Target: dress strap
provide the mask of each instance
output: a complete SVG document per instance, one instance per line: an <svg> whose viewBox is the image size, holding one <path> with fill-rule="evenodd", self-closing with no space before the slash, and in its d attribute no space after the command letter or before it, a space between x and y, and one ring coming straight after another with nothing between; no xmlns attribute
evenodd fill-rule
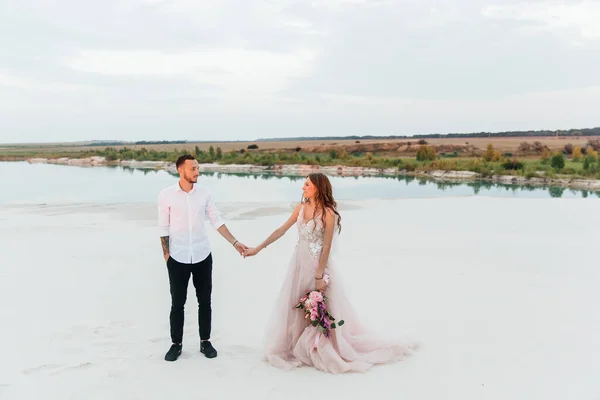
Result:
<svg viewBox="0 0 600 400"><path fill-rule="evenodd" d="M304 220L304 209L305 205L303 204L302 204L297 220L299 222L303 222Z"/></svg>

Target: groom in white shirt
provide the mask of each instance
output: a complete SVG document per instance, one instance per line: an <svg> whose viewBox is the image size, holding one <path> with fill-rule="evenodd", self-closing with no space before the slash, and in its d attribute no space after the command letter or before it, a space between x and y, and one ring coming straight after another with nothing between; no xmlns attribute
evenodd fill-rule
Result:
<svg viewBox="0 0 600 400"><path fill-rule="evenodd" d="M176 162L176 166L180 176L178 183L162 190L158 197L158 224L162 247L168 270L171 297L170 328L172 344L165 356L166 361L176 361L181 354L184 322L184 306L186 302L189 279L191 275L198 303L198 320L201 343L200 350L207 358L217 357L217 353L210 341L211 323L212 261L211 249L205 228L206 219L241 255L248 248L235 239L223 222L208 190L197 185L199 174L198 163L192 155L181 155Z"/></svg>

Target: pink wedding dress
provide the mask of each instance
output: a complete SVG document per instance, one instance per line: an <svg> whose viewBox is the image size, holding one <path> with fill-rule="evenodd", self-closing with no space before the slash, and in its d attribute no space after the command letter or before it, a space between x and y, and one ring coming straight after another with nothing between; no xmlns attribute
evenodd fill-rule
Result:
<svg viewBox="0 0 600 400"><path fill-rule="evenodd" d="M315 273L323 246L324 226L320 217L308 221L304 221L304 206L302 206L296 224L300 238L291 259L288 271L266 330L265 341L265 357L268 362L281 369L291 369L304 365L312 366L322 371L335 374L341 373L366 371L376 364L391 363L402 359L411 354L419 347L415 344L403 344L387 341L366 330L359 322L358 318L338 280L338 274L330 256L326 272L330 275L331 281L324 294L328 297L328 310L338 322L341 318L345 321L344 325L333 330L330 339L320 335L315 327L311 326L305 318L302 310L294 308L301 297L311 290L315 290Z"/></svg>

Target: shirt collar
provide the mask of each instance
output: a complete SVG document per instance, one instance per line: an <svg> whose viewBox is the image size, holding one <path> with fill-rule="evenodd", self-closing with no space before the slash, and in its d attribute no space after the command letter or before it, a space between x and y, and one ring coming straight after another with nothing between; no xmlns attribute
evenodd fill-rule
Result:
<svg viewBox="0 0 600 400"><path fill-rule="evenodd" d="M178 192L186 193L182 188L181 187L179 181L175 184L175 187ZM192 184L192 189L188 192L186 192L189 194L194 193L196 190L196 184Z"/></svg>

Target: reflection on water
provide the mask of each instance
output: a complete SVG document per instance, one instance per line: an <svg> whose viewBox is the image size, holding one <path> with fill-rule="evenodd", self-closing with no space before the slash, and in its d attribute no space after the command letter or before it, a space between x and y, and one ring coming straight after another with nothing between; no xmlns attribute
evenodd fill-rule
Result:
<svg viewBox="0 0 600 400"><path fill-rule="evenodd" d="M515 198L520 193L525 192L537 194L542 197L562 198L566 191L571 197L587 198L592 194L600 199L600 191L592 191L545 185L510 184L485 181L467 181L441 180L428 177L420 177L405 175L392 176L388 175L364 176L329 176L332 181L338 179L352 179L356 181L363 181L373 179L397 181L406 185L433 186L442 193L458 188L468 188L472 191L471 195L493 195L501 191L510 192ZM219 180L231 177L238 177L259 180L286 180L290 182L303 182L306 176L300 175L276 173L220 172L201 172L200 175L204 177L212 177ZM159 172L151 169L142 169L144 175ZM137 168L123 167L127 171L133 173ZM177 179L178 173L166 172Z"/></svg>
<svg viewBox="0 0 600 400"><path fill-rule="evenodd" d="M45 164L31 164L24 162L0 162L0 204L17 203L84 203L155 202L158 192L163 188L177 182L178 175L169 171L126 167L80 167ZM462 197L469 196L550 198L600 198L600 192L534 185L515 185L482 181L442 181L425 177L403 176L351 176L347 177L332 175L331 179L335 197L339 200L360 200L376 198L388 198ZM216 202L246 202L279 201L292 202L300 199L304 176L278 173L202 172L199 182L213 191Z"/></svg>

